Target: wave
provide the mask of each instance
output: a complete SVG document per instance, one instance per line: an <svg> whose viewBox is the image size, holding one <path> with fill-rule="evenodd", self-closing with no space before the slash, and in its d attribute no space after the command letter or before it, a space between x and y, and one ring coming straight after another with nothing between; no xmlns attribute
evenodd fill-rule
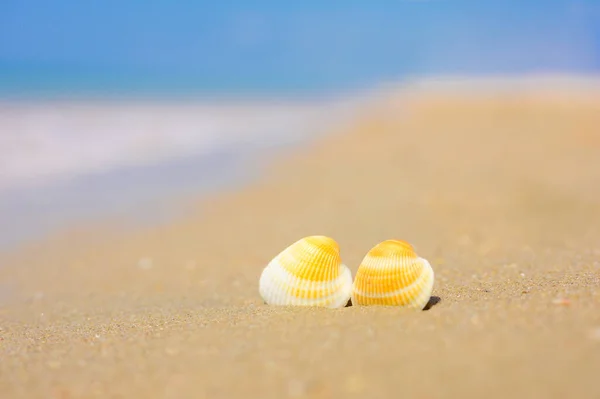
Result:
<svg viewBox="0 0 600 399"><path fill-rule="evenodd" d="M42 185L92 174L100 174L131 166L138 167L186 157L207 155L232 145L239 147L274 146L315 134L338 117L347 104L336 101L324 103L211 104L187 103L155 104L149 103L90 102L66 103L57 102L37 103L0 103L0 189Z"/></svg>

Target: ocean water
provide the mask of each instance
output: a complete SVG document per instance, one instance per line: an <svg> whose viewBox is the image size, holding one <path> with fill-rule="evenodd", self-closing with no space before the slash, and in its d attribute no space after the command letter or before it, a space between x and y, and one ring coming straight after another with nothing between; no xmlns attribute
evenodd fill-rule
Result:
<svg viewBox="0 0 600 399"><path fill-rule="evenodd" d="M308 141L326 132L333 126L347 119L356 106L345 97L340 100L215 102L183 101L7 101L0 103L0 234L0 247L5 249L75 224L107 216L147 223L158 222L174 216L181 208L172 204L172 199L195 198L210 191L242 183L258 175L263 167L268 167L269 154Z"/></svg>

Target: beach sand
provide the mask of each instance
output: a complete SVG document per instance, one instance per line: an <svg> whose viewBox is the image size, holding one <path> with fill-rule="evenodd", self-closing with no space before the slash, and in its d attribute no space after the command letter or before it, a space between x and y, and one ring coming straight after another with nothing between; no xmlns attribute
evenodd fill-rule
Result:
<svg viewBox="0 0 600 399"><path fill-rule="evenodd" d="M0 266L0 398L274 398L291 397L336 398L446 397L599 398L600 388L600 92L547 91L460 94L434 91L390 94L373 103L350 124L315 143L275 157L271 169L258 181L199 200L196 209L183 218L154 227L124 228L116 221L74 228L1 255ZM343 259L354 273L367 250L388 237L408 240L436 271L433 307L417 312L397 308L353 306L341 309L280 308L264 305L258 293L258 278L265 264L285 247L305 235L329 235L339 242Z"/></svg>

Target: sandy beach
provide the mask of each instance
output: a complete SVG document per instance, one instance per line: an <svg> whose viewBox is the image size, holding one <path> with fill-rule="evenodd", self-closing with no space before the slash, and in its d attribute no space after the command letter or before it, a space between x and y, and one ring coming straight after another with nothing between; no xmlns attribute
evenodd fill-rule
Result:
<svg viewBox="0 0 600 399"><path fill-rule="evenodd" d="M547 87L508 91L423 90L388 92L325 138L275 155L267 172L256 181L194 200L194 208L182 217L149 227L123 226L117 219L74 227L0 254L0 398L13 398L410 398L600 398L600 90ZM305 235L324 234L338 240L343 260L354 273L369 248L390 237L409 241L436 271L433 307L417 312L397 308L353 306L341 309L281 308L264 305L258 293L258 278L264 266L282 249Z"/></svg>

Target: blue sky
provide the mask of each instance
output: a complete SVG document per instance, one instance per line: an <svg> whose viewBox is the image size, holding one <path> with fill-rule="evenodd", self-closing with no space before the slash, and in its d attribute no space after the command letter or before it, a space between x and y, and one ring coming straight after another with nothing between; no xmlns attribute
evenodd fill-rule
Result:
<svg viewBox="0 0 600 399"><path fill-rule="evenodd" d="M357 87L401 78L409 74L454 73L466 74L535 72L598 72L600 68L600 1L586 0L469 1L463 0L327 1L189 1L115 0L93 1L65 0L1 0L0 5L0 92L42 89L59 91L116 89L133 90L259 91Z"/></svg>

